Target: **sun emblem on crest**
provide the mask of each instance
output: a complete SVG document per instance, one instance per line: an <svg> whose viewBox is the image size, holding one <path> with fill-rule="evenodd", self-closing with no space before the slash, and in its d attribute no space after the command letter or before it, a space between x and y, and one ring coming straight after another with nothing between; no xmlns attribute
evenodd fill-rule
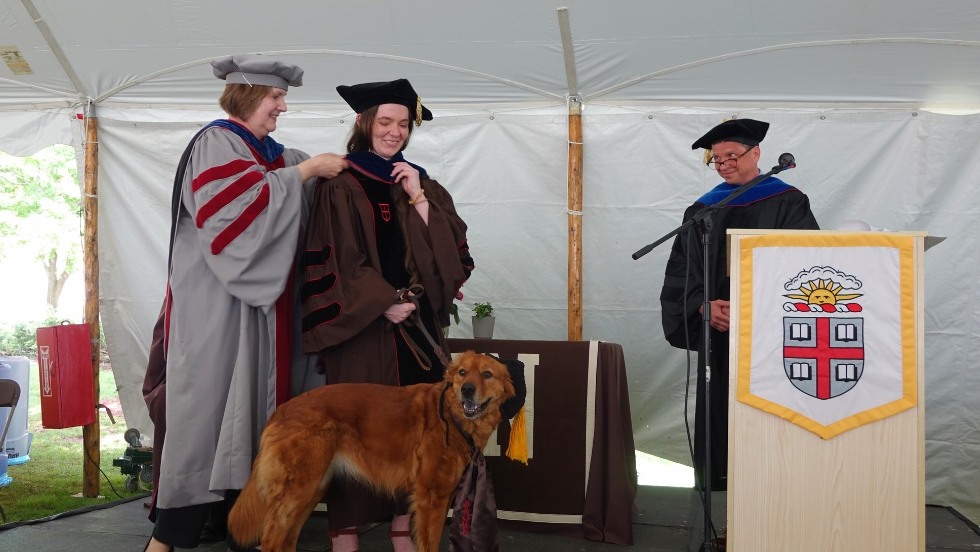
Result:
<svg viewBox="0 0 980 552"><path fill-rule="evenodd" d="M831 280L816 279L805 283L799 287L800 294L785 294L784 296L791 299L797 299L806 301L809 305L820 305L824 304L835 305L840 301L844 301L856 299L862 295L854 293L848 294L841 293L843 286Z"/></svg>
<svg viewBox="0 0 980 552"><path fill-rule="evenodd" d="M864 295L851 292L862 287L861 281L832 267L815 266L800 273L784 285L784 289L791 292L783 295L798 302L784 304L784 310L791 311L856 312L861 310L861 306L856 303L848 303Z"/></svg>

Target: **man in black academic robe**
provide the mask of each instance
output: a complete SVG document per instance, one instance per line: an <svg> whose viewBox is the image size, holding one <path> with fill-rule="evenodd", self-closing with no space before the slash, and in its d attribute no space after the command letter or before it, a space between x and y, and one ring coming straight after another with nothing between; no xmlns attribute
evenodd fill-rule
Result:
<svg viewBox="0 0 980 552"><path fill-rule="evenodd" d="M727 230L731 228L752 229L819 229L805 193L771 176L747 190L724 207L712 213L709 246L708 299L710 303L710 356L711 378L710 398L711 490L716 491L727 490L729 355L729 280L727 266ZM698 368L695 428L694 462L697 485L703 489L705 458L705 357L703 349L702 320L705 295L701 228L696 224L675 238L665 271L664 285L661 294L662 320L665 337L673 347L698 351ZM712 152L708 163L725 181L699 199L684 212L685 222L705 207L717 203L761 174L758 164L761 153L759 145L768 130L769 123L747 119L733 119L717 125L694 143L692 149L704 148Z"/></svg>

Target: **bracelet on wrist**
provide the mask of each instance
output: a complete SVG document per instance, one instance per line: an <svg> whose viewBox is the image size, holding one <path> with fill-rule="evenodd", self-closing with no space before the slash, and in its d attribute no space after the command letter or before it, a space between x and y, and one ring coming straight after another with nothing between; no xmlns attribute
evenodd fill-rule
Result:
<svg viewBox="0 0 980 552"><path fill-rule="evenodd" d="M422 202L426 201L424 190L420 190L418 194L411 198L410 198L408 203L411 205L415 205Z"/></svg>

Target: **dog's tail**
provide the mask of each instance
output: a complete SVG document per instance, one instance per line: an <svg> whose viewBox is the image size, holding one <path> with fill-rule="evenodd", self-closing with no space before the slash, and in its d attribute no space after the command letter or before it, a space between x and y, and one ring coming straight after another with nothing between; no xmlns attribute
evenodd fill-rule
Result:
<svg viewBox="0 0 980 552"><path fill-rule="evenodd" d="M244 488L235 502L228 516L227 529L230 543L235 550L244 550L258 545L261 539L264 525L264 513L268 509L264 507L264 502L257 489L254 478L249 478Z"/></svg>

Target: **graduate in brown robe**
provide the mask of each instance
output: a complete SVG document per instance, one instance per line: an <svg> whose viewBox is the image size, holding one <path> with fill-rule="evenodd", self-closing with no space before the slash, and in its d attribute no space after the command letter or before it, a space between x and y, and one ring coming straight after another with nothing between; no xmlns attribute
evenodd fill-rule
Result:
<svg viewBox="0 0 980 552"><path fill-rule="evenodd" d="M333 179L319 181L314 191L305 252L302 259L303 339L304 353L319 353L327 384L346 382L365 382L399 385L442 381L444 370L432 345L417 326L421 323L445 357L450 354L441 329L449 324L449 310L454 297L474 267L466 239L466 225L458 215L450 193L419 166L406 161L403 156L413 126L432 118L407 79L337 87L340 94L358 114L349 139L347 161L351 167ZM405 501L378 497L359 484L339 482L329 489L326 498L333 551L356 550L356 526L392 519L392 541L396 550L413 550L407 531L409 523ZM397 300L398 290L421 284L423 291L415 304ZM421 349L425 355L414 354L409 339Z"/></svg>

